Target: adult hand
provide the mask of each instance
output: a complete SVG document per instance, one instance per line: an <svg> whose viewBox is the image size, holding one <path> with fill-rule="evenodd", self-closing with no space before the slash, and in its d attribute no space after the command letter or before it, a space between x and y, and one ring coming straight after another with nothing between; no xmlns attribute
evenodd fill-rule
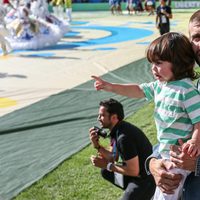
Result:
<svg viewBox="0 0 200 200"><path fill-rule="evenodd" d="M171 145L170 150L170 159L174 164L175 162L176 167L186 170L192 171L196 171L195 170L196 165L197 157L192 157L188 154L187 153L187 152L182 151L182 147L184 143L183 142L182 140L179 140L179 144L180 146L175 145Z"/></svg>
<svg viewBox="0 0 200 200"><path fill-rule="evenodd" d="M90 158L93 165L94 166L101 168L102 168L106 169L108 162L107 160L100 155L96 156L92 155L91 158Z"/></svg>
<svg viewBox="0 0 200 200"><path fill-rule="evenodd" d="M94 128L95 127L89 129L89 135L91 142L94 147L94 148L98 148L100 146L99 143L99 137Z"/></svg>
<svg viewBox="0 0 200 200"><path fill-rule="evenodd" d="M96 89L97 90L101 90L110 91L111 89L111 83L105 81L99 77L95 76L91 76L95 81L94 86Z"/></svg>
<svg viewBox="0 0 200 200"><path fill-rule="evenodd" d="M178 187L180 182L182 178L182 175L180 174L175 174L167 170L170 168L171 162L166 160L153 158L150 160L149 167L150 171L154 178L157 186L158 186L163 193L169 194L173 194L175 189Z"/></svg>

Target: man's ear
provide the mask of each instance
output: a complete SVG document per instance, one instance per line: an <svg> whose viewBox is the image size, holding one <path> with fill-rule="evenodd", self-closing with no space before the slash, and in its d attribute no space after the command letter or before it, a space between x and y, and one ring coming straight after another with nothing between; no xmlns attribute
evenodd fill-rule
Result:
<svg viewBox="0 0 200 200"><path fill-rule="evenodd" d="M119 121L118 120L117 114L112 114L111 119L111 121L115 123Z"/></svg>

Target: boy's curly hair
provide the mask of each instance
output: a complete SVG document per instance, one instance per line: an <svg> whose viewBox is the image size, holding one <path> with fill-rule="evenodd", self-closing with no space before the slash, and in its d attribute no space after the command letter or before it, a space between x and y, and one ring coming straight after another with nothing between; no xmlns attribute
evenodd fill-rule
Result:
<svg viewBox="0 0 200 200"><path fill-rule="evenodd" d="M147 49L146 53L148 61L151 63L155 63L159 61L159 60L163 61L167 61L171 63L172 63L172 70L174 77L175 80L179 80L185 78L190 78L193 80L197 78L198 78L198 74L194 71L195 59L195 57L192 46L189 40L184 34L176 32L169 32L159 37L152 42Z"/></svg>

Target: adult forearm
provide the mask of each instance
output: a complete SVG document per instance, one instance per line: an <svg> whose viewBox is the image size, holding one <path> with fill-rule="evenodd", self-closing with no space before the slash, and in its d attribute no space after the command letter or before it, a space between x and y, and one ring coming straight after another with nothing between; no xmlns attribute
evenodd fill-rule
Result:
<svg viewBox="0 0 200 200"><path fill-rule="evenodd" d="M111 170L114 172L117 172L124 175L129 176L135 176L133 177L139 176L139 171L134 169L135 168L131 168L131 169L125 165L125 166L120 165L116 164L114 164L111 166Z"/></svg>
<svg viewBox="0 0 200 200"><path fill-rule="evenodd" d="M159 21L159 19L157 15L156 17L156 25L158 25Z"/></svg>
<svg viewBox="0 0 200 200"><path fill-rule="evenodd" d="M161 189L162 192L168 194L173 194L174 191L178 186L182 178L183 177L179 174L174 174L172 173L167 170L168 166L170 163L171 162L166 160L160 159L152 158L149 163L149 168L153 176L157 186Z"/></svg>
<svg viewBox="0 0 200 200"><path fill-rule="evenodd" d="M159 146L158 144L157 144L153 146L153 152L145 161L145 170L148 175L151 174L149 167L149 164L152 158L160 159L161 158L160 154L158 150Z"/></svg>
<svg viewBox="0 0 200 200"><path fill-rule="evenodd" d="M170 20L171 19L173 18L172 14L168 14L167 16Z"/></svg>
<svg viewBox="0 0 200 200"><path fill-rule="evenodd" d="M165 15L167 18L171 19L172 18L172 14L170 14L166 12Z"/></svg>

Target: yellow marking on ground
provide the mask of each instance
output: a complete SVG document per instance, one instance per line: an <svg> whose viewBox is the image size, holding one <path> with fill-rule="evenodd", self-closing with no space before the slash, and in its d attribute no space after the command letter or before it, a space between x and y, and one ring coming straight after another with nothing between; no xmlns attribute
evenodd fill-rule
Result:
<svg viewBox="0 0 200 200"><path fill-rule="evenodd" d="M0 96L0 108L5 108L17 105L17 101L7 98L1 98Z"/></svg>
<svg viewBox="0 0 200 200"><path fill-rule="evenodd" d="M0 55L0 59L7 59L13 56L11 55Z"/></svg>

